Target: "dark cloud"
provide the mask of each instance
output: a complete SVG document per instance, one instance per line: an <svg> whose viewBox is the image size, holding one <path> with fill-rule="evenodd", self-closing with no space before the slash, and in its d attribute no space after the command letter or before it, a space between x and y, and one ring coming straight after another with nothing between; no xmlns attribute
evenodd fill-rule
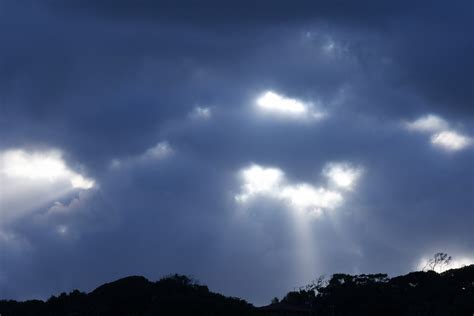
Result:
<svg viewBox="0 0 474 316"><path fill-rule="evenodd" d="M0 223L1 270L0 295L13 298L42 297L76 287L86 289L127 274L143 274L152 279L173 272L190 274L225 294L241 296L260 305L306 281L305 276L340 272L408 272L421 257L439 250L450 251L456 256L468 256L474 249L472 236L474 176L472 147L451 153L430 145L430 135L407 131L401 123L435 112L447 120L452 129L472 137L473 70L472 3L464 0L450 5L443 2L301 2L296 5L285 1L224 3L216 2L122 1L0 1L0 43L0 152L14 147L28 150L61 149L69 167L96 180L98 185L93 191L75 192L52 201L16 219ZM280 168L291 182L326 186L322 170L328 162L347 161L365 170L355 190L345 193L343 206L311 222L307 237L313 244L313 268L303 276L298 272L302 254L306 251L287 205L272 198L260 198L243 208L233 199L242 186L237 172L252 163ZM261 115L255 109L255 97L267 90L315 104L328 115L316 122ZM162 157L147 156L147 151L161 142L168 142L172 152ZM204 119L190 115L196 107L210 107L210 118Z"/></svg>

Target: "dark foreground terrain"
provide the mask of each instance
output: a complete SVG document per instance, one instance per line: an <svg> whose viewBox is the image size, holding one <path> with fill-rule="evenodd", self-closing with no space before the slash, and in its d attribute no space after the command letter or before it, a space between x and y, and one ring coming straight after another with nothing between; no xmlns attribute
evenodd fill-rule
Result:
<svg viewBox="0 0 474 316"><path fill-rule="evenodd" d="M185 276L176 275L167 277L155 282L151 282L141 276L132 276L110 283L104 284L88 294L76 290L68 294L62 293L59 297L54 296L46 301L33 300L22 302L7 300L0 301L0 312L2 316L19 315L167 315L217 315L228 316L237 315L241 316L250 315L338 315L414 315L453 316L474 315L474 265L462 268L450 270L440 274L431 271L425 272L416 272L389 279L386 274L358 275L335 274L328 280L321 279L299 290L288 293L280 302L276 297L271 305L257 308L241 299L227 297L209 291L207 287L199 284Z"/></svg>

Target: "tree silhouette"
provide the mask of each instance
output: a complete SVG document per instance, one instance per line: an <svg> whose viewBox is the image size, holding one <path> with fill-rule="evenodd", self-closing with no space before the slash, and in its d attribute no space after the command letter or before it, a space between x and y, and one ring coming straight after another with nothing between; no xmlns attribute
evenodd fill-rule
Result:
<svg viewBox="0 0 474 316"><path fill-rule="evenodd" d="M396 277L389 278L386 274L362 274L358 275L334 274L327 280L323 277L287 294L279 303L276 297L270 305L257 308L243 300L211 292L207 287L186 276L180 275L171 275L154 282L140 276L132 276L102 285L89 293L84 293L77 290L51 297L48 301L35 300L20 302L9 300L0 300L0 315L5 316L131 316L173 315L214 316L272 316L276 315L341 316L363 315L368 316L453 316L472 315L474 311L474 265L468 266L439 273L432 270L424 272L419 271ZM446 266L451 261L450 256L441 253L434 256L428 267L435 269Z"/></svg>
<svg viewBox="0 0 474 316"><path fill-rule="evenodd" d="M450 263L452 261L452 257L450 256L446 253L439 252L439 253L434 254L433 258L429 259L428 261L423 269L423 271L429 271L442 272Z"/></svg>

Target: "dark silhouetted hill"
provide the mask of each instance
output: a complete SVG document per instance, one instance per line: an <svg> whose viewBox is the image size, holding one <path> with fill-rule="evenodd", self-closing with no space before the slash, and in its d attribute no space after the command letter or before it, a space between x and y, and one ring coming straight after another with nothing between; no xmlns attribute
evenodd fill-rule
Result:
<svg viewBox="0 0 474 316"><path fill-rule="evenodd" d="M335 274L328 280L319 280L298 291L289 292L283 299L267 306L257 308L240 299L227 297L209 291L206 286L198 284L186 276L176 275L164 278L156 282L151 282L140 276L132 276L102 285L88 294L76 290L68 294L64 293L57 297L53 296L47 301L32 300L24 302L0 300L0 315L6 316L96 315L182 315L205 316L283 315L342 316L350 315L419 316L429 315L434 316L474 316L474 264L463 268L450 270L439 274L432 271L411 273L389 279L386 274L367 274L357 275Z"/></svg>
<svg viewBox="0 0 474 316"><path fill-rule="evenodd" d="M43 316L70 315L182 315L228 315L233 316L252 315L254 307L243 300L236 298L230 298L209 291L206 286L198 284L186 276L176 275L161 279L157 282L151 282L140 276L132 276L102 285L87 295L76 290L68 294L63 293L58 297L53 296L46 302L36 300L23 302L7 301L0 301L0 315L5 316L39 315Z"/></svg>
<svg viewBox="0 0 474 316"><path fill-rule="evenodd" d="M263 315L280 315L269 311L272 306L283 305L288 309L292 306L296 308L306 307L310 310L312 315L324 316L369 315L400 316L406 315L433 316L474 316L474 264L463 268L449 270L440 274L433 271L410 273L404 276L395 277L391 279L385 274L354 275L340 274L335 274L327 281L321 281L310 285L300 290L288 293L280 302L261 308ZM288 315L303 315L296 312Z"/></svg>

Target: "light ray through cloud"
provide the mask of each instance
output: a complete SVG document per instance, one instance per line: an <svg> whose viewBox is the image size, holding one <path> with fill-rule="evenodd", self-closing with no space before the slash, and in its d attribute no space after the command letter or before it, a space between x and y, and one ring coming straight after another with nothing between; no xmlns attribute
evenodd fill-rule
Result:
<svg viewBox="0 0 474 316"><path fill-rule="evenodd" d="M297 183L292 183L286 179L284 171L278 168L272 167L267 167L255 164L243 169L239 173L242 183L240 193L233 196L238 203L245 203L253 198L262 197L278 200L283 202L300 212L305 212L309 214L318 215L325 209L330 210L335 208L343 203L343 193L338 189L348 190L352 189L356 183L362 172L360 168L356 168L347 163L327 163L322 173L328 178L330 183L335 183L336 189L332 189L326 186L320 185L315 185L303 182Z"/></svg>
<svg viewBox="0 0 474 316"><path fill-rule="evenodd" d="M338 192L329 190L323 187L315 187L309 184L304 183L302 184L290 185L283 187L279 195L282 198L286 200L297 210L308 210L315 215L319 215L322 209L333 209L341 204L343 200L342 195Z"/></svg>
<svg viewBox="0 0 474 316"><path fill-rule="evenodd" d="M96 183L94 179L85 176L70 168L62 156L61 150L30 151L23 149L9 149L0 153L0 181L2 184L2 202L0 205L0 212L2 216L3 223L7 223L11 219L16 218L48 203L50 203L76 190L88 190L96 187Z"/></svg>
<svg viewBox="0 0 474 316"><path fill-rule="evenodd" d="M285 176L285 172L279 168L254 164L240 170L239 175L241 182L240 192L234 196L236 202L244 205L252 200L260 198L281 201L290 211L291 227L295 235L294 248L296 254L295 261L295 278L301 282L315 276L316 268L315 242L313 232L313 220L317 220L327 211L333 211L344 203L344 195L354 188L358 179L362 173L361 168L357 168L348 163L331 162L327 164L322 173L327 177L329 186L335 183L334 189L327 185L315 185L303 182L292 182Z"/></svg>
<svg viewBox="0 0 474 316"><path fill-rule="evenodd" d="M282 297L295 286L304 285L323 273L387 273L393 276L411 271L422 257L438 247L455 247L459 254L474 255L473 208L474 143L472 1L430 2L429 6L408 1L379 1L374 11L374 1L302 1L296 5L288 1L257 2L245 1L32 1L0 0L1 38L0 61L0 267L0 291L5 299L42 299L77 288L81 291L128 274L159 277L171 273L191 274L224 295L238 296L256 305L267 305L274 296ZM2 245L23 249L31 241L31 251L12 256ZM4 162L8 150L20 150L8 162Z"/></svg>
<svg viewBox="0 0 474 316"><path fill-rule="evenodd" d="M59 180L65 179L69 181L72 188L83 189L89 189L93 187L96 182L92 179L88 179L67 167L60 151L54 150L42 152L30 152L20 149L14 149L0 153L1 163L1 172L8 178L20 178L36 181L42 181L49 183Z"/></svg>

